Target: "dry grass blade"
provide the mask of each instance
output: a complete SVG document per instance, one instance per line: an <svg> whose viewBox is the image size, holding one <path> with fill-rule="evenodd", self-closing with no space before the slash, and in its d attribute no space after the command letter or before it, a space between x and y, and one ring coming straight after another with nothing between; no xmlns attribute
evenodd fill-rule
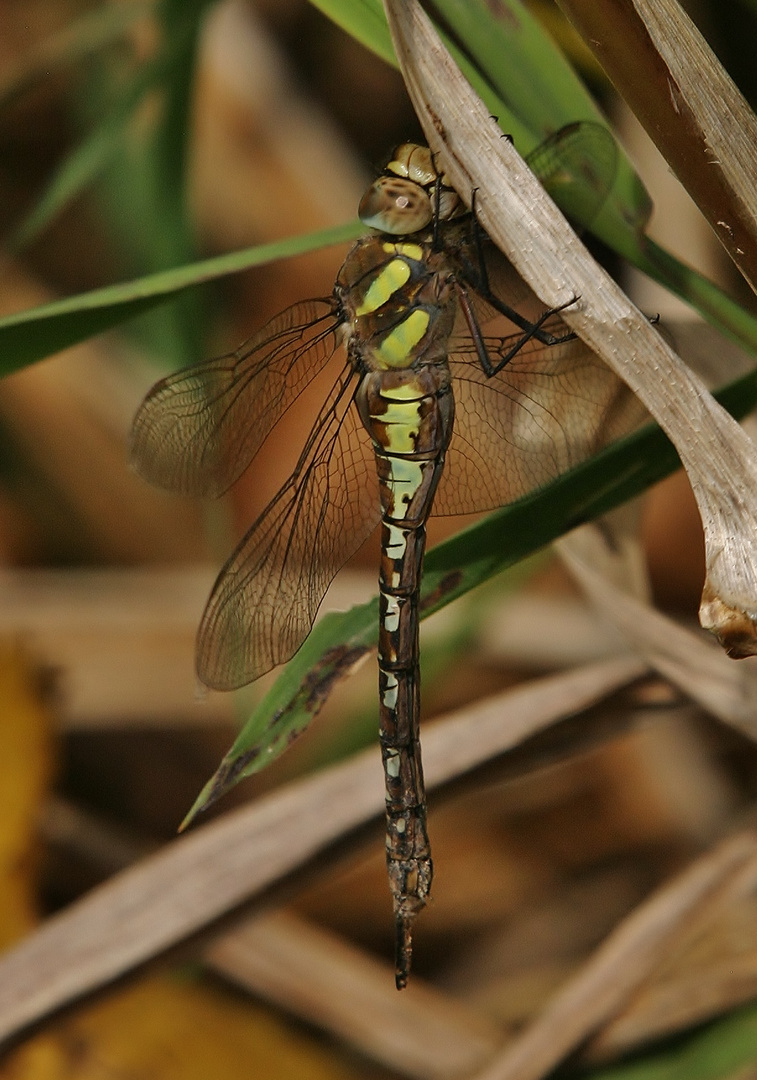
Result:
<svg viewBox="0 0 757 1080"><path fill-rule="evenodd" d="M478 646L485 660L500 665L545 672L574 666L627 653L628 645L623 636L597 620L594 610L578 597L545 595L529 591L513 594L497 607L481 626ZM551 628L546 636L544 626Z"/></svg>
<svg viewBox="0 0 757 1080"><path fill-rule="evenodd" d="M257 895L365 823L384 816L384 795L380 771L372 748L346 762L306 778L175 841L164 850L120 874L48 922L0 960L0 1039L7 1038L28 1024L153 957ZM634 658L621 658L538 681L435 724L424 738L424 758L427 787L433 788L471 771L551 725L586 708L642 675L648 667Z"/></svg>
<svg viewBox="0 0 757 1080"><path fill-rule="evenodd" d="M208 693L198 702L193 657L196 629L215 571L211 566L191 565L170 568L26 569L3 568L0 572L0 635L21 637L40 664L53 671L65 673L56 716L63 730L93 730L128 726L233 723L233 701L228 695ZM175 528L183 528L180 508L174 509Z"/></svg>
<svg viewBox="0 0 757 1080"><path fill-rule="evenodd" d="M457 1000L415 979L406 995L397 996L391 983L391 968L338 937L288 912L249 918L217 939L202 956L221 975L340 1037L377 1062L419 1080L445 1080L467 1075L489 1063L504 1041L504 1030ZM750 931L757 916L754 892L757 881L757 852L708 896L665 942L662 972L655 972L590 1042L581 1055L581 1061L605 1062L649 1042L693 1026L753 999L757 990L757 954Z"/></svg>
<svg viewBox="0 0 757 1080"><path fill-rule="evenodd" d="M753 856L704 907L700 917L684 928L683 940L674 942L672 952L666 959L664 977L651 979L591 1042L581 1057L595 1061L612 1059L644 1043L656 1040L713 1018L753 999L757 991L757 950L754 946L755 890L757 883L757 856ZM702 962L697 954L705 950L706 962ZM722 935L717 937L718 925Z"/></svg>
<svg viewBox="0 0 757 1080"><path fill-rule="evenodd" d="M481 224L548 308L570 305L563 313L564 320L626 381L673 441L691 481L705 532L707 577L700 618L735 657L757 653L757 449L744 432L713 399L702 382L684 364L591 256L500 130L460 72L416 0L384 0L396 50L413 104L429 141L456 189L464 196L476 189Z"/></svg>
<svg viewBox="0 0 757 1080"><path fill-rule="evenodd" d="M667 984L644 991L632 1008L622 1014L601 1033L597 1040L592 1040L585 1056L586 1060L593 1062L610 1061L632 1051L639 1046L657 1041L697 1026L753 1001L757 995L757 958L754 953L741 958L729 957L718 965L714 964Z"/></svg>
<svg viewBox="0 0 757 1080"><path fill-rule="evenodd" d="M736 666L706 640L619 588L596 569L611 556L600 530L593 526L585 526L558 541L557 548L565 564L604 619L622 633L628 642L653 668L714 716L757 742L757 666L753 660Z"/></svg>
<svg viewBox="0 0 757 1080"><path fill-rule="evenodd" d="M729 839L693 864L673 881L657 891L614 930L577 975L557 994L550 1005L522 1035L472 1080L540 1080L604 1023L611 1018L662 959L669 941L681 931L682 926L757 854L757 834L744 832Z"/></svg>
<svg viewBox="0 0 757 1080"><path fill-rule="evenodd" d="M332 934L285 912L250 920L217 940L204 954L204 959L223 975L313 1023L346 1039L349 1044L386 1066L418 1080L453 1080L483 1065L501 1045L502 1035L497 1026L466 1006L414 978L406 992L399 996L394 988L393 969Z"/></svg>
<svg viewBox="0 0 757 1080"><path fill-rule="evenodd" d="M677 0L612 0L560 0L560 4L702 211L716 235L754 289L757 284L757 118L708 45Z"/></svg>

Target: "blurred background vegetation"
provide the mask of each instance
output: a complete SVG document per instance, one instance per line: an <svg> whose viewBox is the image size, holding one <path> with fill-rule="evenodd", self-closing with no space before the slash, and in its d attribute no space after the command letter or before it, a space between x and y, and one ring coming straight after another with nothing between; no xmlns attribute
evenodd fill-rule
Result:
<svg viewBox="0 0 757 1080"><path fill-rule="evenodd" d="M7 376L0 385L0 768L5 830L0 932L6 945L110 874L171 838L260 690L194 701L193 637L214 571L235 537L286 478L308 419L294 409L285 430L224 506L210 509L151 490L128 470L125 447L131 417L145 390L165 370L232 347L291 301L329 293L346 244L244 270L178 297L119 328ZM394 143L422 137L398 72L303 0L113 0L0 0L0 316L227 252L351 223L361 192ZM417 972L509 1033L520 1030L617 922L659 883L749 811L757 794L757 756L751 743L692 706L661 680L651 678L611 708L643 714L644 723L549 767L491 783L430 809L438 876L434 902L417 927ZM201 965L166 964L142 979L49 1025L0 1064L0 1076L354 1076L439 1075L381 1060L308 1014L242 991ZM542 672L623 649L594 619L560 564L544 555L429 633L424 646L424 715L429 717ZM692 1014L628 1076L745 1076L757 1067L749 1009L723 1027L689 1030L757 997L757 909L751 894L675 960L688 980L699 980L726 955L739 957L740 987L705 1014ZM528 4L578 70L627 147L656 204L650 235L747 305L751 301L709 233L583 45L551 3ZM648 494L641 530L655 597L665 610L693 622L702 585L701 528L685 481L679 473ZM359 856L297 895L297 913L386 959L393 931L380 842L375 835ZM334 697L312 731L272 769L233 791L216 813L373 740L375 675L370 663ZM701 0L686 6L749 102L757 96L755 5ZM350 565L332 603L340 608L374 594L376 543ZM673 319L681 304L625 272L616 256L597 243L610 268L628 282L643 309ZM458 526L442 521L432 529L432 542Z"/></svg>

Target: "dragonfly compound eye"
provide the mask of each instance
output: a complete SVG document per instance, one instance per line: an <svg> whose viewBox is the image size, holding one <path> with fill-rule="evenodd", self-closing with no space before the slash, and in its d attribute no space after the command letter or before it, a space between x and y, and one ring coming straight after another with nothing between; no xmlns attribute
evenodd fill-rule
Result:
<svg viewBox="0 0 757 1080"><path fill-rule="evenodd" d="M438 174L433 162L433 157L429 148L415 143L403 143L393 151L392 158L385 168L385 173L392 173L400 177L408 178L423 187L429 188L436 182Z"/></svg>
<svg viewBox="0 0 757 1080"><path fill-rule="evenodd" d="M366 192L361 200L358 211L361 221L368 226L393 235L405 235L417 232L430 224L433 217L433 206L426 191L411 180L390 176L382 176L377 179Z"/></svg>

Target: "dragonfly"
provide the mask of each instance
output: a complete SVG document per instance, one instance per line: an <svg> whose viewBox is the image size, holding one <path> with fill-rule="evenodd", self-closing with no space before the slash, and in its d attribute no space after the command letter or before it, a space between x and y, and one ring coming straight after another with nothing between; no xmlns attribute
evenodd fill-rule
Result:
<svg viewBox="0 0 757 1080"><path fill-rule="evenodd" d="M625 386L565 325L558 310L538 313L538 301L487 238L426 147L406 142L398 148L360 202L359 217L373 230L354 244L338 273L332 295L295 304L273 319L237 350L170 375L153 386L136 415L131 438L131 461L146 479L183 495L217 497L227 491L248 468L283 415L315 380L325 379L324 400L291 475L249 529L217 576L198 630L195 668L202 683L222 691L240 687L292 657L309 633L330 581L380 523L378 662L380 735L386 794L386 854L396 930L396 986L405 986L411 966L413 921L429 897L433 874L420 745L419 596L429 514L470 514L503 506L543 485L627 431ZM574 216L589 222L602 206L614 179L616 147L607 130L583 121L559 130L529 156L527 163Z"/></svg>

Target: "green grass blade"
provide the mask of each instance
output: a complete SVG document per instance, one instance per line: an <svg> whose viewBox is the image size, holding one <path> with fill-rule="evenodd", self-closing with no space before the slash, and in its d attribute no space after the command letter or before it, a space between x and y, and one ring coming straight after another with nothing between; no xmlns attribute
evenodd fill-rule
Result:
<svg viewBox="0 0 757 1080"><path fill-rule="evenodd" d="M669 1047L620 1066L584 1074L586 1080L747 1080L757 1074L757 1007L750 1005L676 1042Z"/></svg>
<svg viewBox="0 0 757 1080"><path fill-rule="evenodd" d="M162 303L167 299L195 286L255 266L356 239L365 229L358 221L204 260L54 302L0 319L0 377L113 327Z"/></svg>
<svg viewBox="0 0 757 1080"><path fill-rule="evenodd" d="M424 566L421 605L423 618L575 527L623 503L679 467L675 450L658 427L650 425L620 442L531 495L496 512L429 551ZM185 823L244 777L260 770L277 757L311 722L336 681L344 675L377 643L378 609L376 600L343 614L330 614L322 619L246 723L227 755L192 807ZM737 419L757 406L757 370L729 386L716 396Z"/></svg>
<svg viewBox="0 0 757 1080"><path fill-rule="evenodd" d="M311 0L311 3L362 45L373 52L392 66L396 67L397 63L381 0Z"/></svg>
<svg viewBox="0 0 757 1080"><path fill-rule="evenodd" d="M163 0L158 10L165 73L161 83L161 98L155 125L142 151L123 163L123 172L117 185L111 184L109 193L121 195L115 206L118 221L130 221L135 210L140 215L139 246L130 245L140 270L155 271L182 265L197 257L195 235L187 200L187 171L192 122L192 108L199 42L205 12L216 0ZM183 294L140 327L152 351L159 352L175 367L201 359L205 337L205 306L200 295ZM128 243L130 235L122 229L120 238ZM135 198L136 192L129 179L135 184L141 198Z"/></svg>
<svg viewBox="0 0 757 1080"><path fill-rule="evenodd" d="M148 92L159 82L163 74L164 67L162 58L140 68L108 113L66 158L56 171L36 205L11 237L9 245L14 251L32 242L69 202L84 190L103 170L123 145L135 112Z"/></svg>
<svg viewBox="0 0 757 1080"><path fill-rule="evenodd" d="M436 7L476 65L511 111L518 115L532 133L536 143L566 124L578 120L591 120L602 124L605 120L594 100L565 57L530 11L518 0L503 0L495 6L480 0L438 0Z"/></svg>

